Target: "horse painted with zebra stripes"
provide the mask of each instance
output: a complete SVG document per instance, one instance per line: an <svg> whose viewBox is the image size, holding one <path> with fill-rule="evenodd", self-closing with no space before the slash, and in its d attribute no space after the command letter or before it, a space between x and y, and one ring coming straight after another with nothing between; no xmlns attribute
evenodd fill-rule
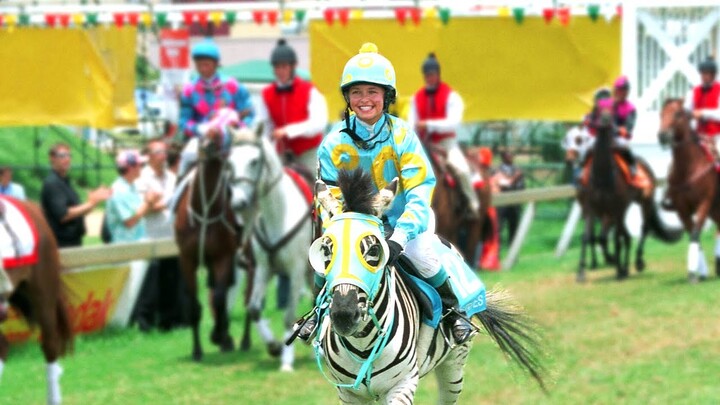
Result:
<svg viewBox="0 0 720 405"><path fill-rule="evenodd" d="M337 387L341 404L354 404L378 401L390 404L412 404L420 378L434 370L438 381L439 404L456 404L463 387L464 367L472 345L472 339L461 345L454 345L449 328L442 321L436 329L423 323L417 299L396 268L386 266L388 249L383 235L382 214L389 206L397 190L397 179L379 193L375 193L370 175L356 171L340 173L338 182L345 204L338 203L322 182L317 183L318 199L330 218L324 233L310 248L310 260L315 270L326 274L326 285L318 297L316 310L320 313L319 325L313 344L321 373ZM511 303L502 292L488 292L486 309L475 316L504 353L508 354L529 372L544 390L542 365L538 362L536 334L522 310ZM345 212L339 212L342 204Z"/></svg>

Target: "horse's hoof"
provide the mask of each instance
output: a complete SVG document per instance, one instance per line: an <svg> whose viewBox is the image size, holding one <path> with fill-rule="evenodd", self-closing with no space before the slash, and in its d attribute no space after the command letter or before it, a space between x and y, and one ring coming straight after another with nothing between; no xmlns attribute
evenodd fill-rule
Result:
<svg viewBox="0 0 720 405"><path fill-rule="evenodd" d="M715 271L717 276L720 277L720 257L716 257L715 260Z"/></svg>
<svg viewBox="0 0 720 405"><path fill-rule="evenodd" d="M273 357L280 357L283 348L281 343L276 341L275 341L268 343L268 353Z"/></svg>
<svg viewBox="0 0 720 405"><path fill-rule="evenodd" d="M196 362L200 362L202 359L203 355L202 351L194 351L192 354L192 360Z"/></svg>
<svg viewBox="0 0 720 405"><path fill-rule="evenodd" d="M619 271L616 277L617 280L620 281L624 280L628 278L628 271L626 270L622 270L620 271Z"/></svg>
<svg viewBox="0 0 720 405"><path fill-rule="evenodd" d="M578 273L576 277L576 282L579 283L585 283L586 281L586 277L584 273Z"/></svg>
<svg viewBox="0 0 720 405"><path fill-rule="evenodd" d="M699 281L699 277L694 273L689 273L688 276L688 280L690 284L697 284Z"/></svg>
<svg viewBox="0 0 720 405"><path fill-rule="evenodd" d="M234 349L234 344L232 338L228 335L225 340L219 345L220 347L220 351L223 352L232 352Z"/></svg>
<svg viewBox="0 0 720 405"><path fill-rule="evenodd" d="M645 264L644 260L639 260L637 262L636 260L636 265L635 265L637 273L638 272L642 272L646 267L646 262Z"/></svg>
<svg viewBox="0 0 720 405"><path fill-rule="evenodd" d="M250 341L246 340L242 340L240 343L240 350L244 352L250 351L251 345Z"/></svg>
<svg viewBox="0 0 720 405"><path fill-rule="evenodd" d="M293 372L294 370L295 369L291 366L293 365L284 364L282 366L281 364L280 371L283 372Z"/></svg>

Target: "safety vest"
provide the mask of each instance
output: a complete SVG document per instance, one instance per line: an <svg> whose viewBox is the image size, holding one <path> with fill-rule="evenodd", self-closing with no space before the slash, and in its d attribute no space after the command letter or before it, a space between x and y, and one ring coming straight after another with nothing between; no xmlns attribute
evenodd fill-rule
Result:
<svg viewBox="0 0 720 405"><path fill-rule="evenodd" d="M295 77L291 86L287 89L279 89L276 83L271 84L263 89L262 96L270 116L275 128L280 128L286 125L306 121L309 117L309 110L310 96L313 86L310 82ZM282 152L288 149L298 156L311 149L318 147L322 141L323 133L318 133L311 136L303 137L287 138L277 144L278 151Z"/></svg>
<svg viewBox="0 0 720 405"><path fill-rule="evenodd" d="M693 105L695 109L715 109L719 108L718 101L720 98L720 83L714 82L708 91L703 91L702 86L696 86L693 90ZM720 122L715 120L701 119L698 124L698 132L702 134L713 136L720 134Z"/></svg>
<svg viewBox="0 0 720 405"><path fill-rule="evenodd" d="M418 117L419 120L439 119L443 119L447 117L447 104L452 88L442 81L434 93L428 93L424 88L419 90L415 95L414 99ZM429 140L432 143L437 143L444 139L455 136L455 131L445 132L433 132L428 134L426 129L418 134L421 140L425 142Z"/></svg>

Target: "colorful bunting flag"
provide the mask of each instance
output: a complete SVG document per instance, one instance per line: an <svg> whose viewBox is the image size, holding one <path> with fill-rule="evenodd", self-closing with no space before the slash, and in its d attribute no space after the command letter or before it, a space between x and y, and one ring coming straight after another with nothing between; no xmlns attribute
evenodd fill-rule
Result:
<svg viewBox="0 0 720 405"><path fill-rule="evenodd" d="M397 21L401 24L399 25L404 25L406 21L407 17L407 10L404 8L396 8L395 10L395 14Z"/></svg>
<svg viewBox="0 0 720 405"><path fill-rule="evenodd" d="M502 6L498 8L498 16L503 17L509 17L511 13L510 8L506 6Z"/></svg>
<svg viewBox="0 0 720 405"><path fill-rule="evenodd" d="M298 23L302 23L304 21L306 14L306 10L302 9L296 9L294 15L295 15L295 19Z"/></svg>
<svg viewBox="0 0 720 405"><path fill-rule="evenodd" d="M518 25L522 24L524 20L525 14L525 9L521 7L517 7L512 9L514 19Z"/></svg>
<svg viewBox="0 0 720 405"><path fill-rule="evenodd" d="M596 22L599 17L600 11L600 6L597 4L591 4L590 6L589 4L587 11L588 15L593 22Z"/></svg>
<svg viewBox="0 0 720 405"><path fill-rule="evenodd" d="M234 25L236 21L237 17L237 13L234 11L227 11L225 14L225 20L228 24L229 25Z"/></svg>
<svg viewBox="0 0 720 405"><path fill-rule="evenodd" d="M277 24L278 18L279 13L278 10L269 10L265 13L267 14L267 19L271 26L275 26Z"/></svg>
<svg viewBox="0 0 720 405"><path fill-rule="evenodd" d="M324 18L328 25L332 26L334 21L335 16L334 18L335 13L334 9L328 8L323 11L323 14Z"/></svg>
<svg viewBox="0 0 720 405"><path fill-rule="evenodd" d="M543 17L547 25L551 22L555 15L555 9L553 8L544 8L543 11Z"/></svg>
<svg viewBox="0 0 720 405"><path fill-rule="evenodd" d="M292 10L287 10L287 9L283 11L283 15L282 17L283 23L287 25L288 24L293 20L294 16L294 14Z"/></svg>
<svg viewBox="0 0 720 405"><path fill-rule="evenodd" d="M256 24L261 25L264 19L264 15L263 11L259 10L253 10L252 13L253 20Z"/></svg>
<svg viewBox="0 0 720 405"><path fill-rule="evenodd" d="M343 26L347 26L350 16L350 9L344 8L336 10L337 15L341 25Z"/></svg>
<svg viewBox="0 0 720 405"><path fill-rule="evenodd" d="M558 18L559 22L564 26L566 26L569 24L570 16L570 9L566 7L557 10Z"/></svg>
<svg viewBox="0 0 720 405"><path fill-rule="evenodd" d="M440 19L443 24L443 25L447 25L449 23L450 17L450 9L448 8L440 8L439 11L439 15Z"/></svg>
<svg viewBox="0 0 720 405"><path fill-rule="evenodd" d="M155 14L157 25L160 27L164 27L168 25L167 17L167 13L163 12L162 12Z"/></svg>
<svg viewBox="0 0 720 405"><path fill-rule="evenodd" d="M422 10L419 8L411 8L409 9L410 17L411 19L416 26L420 24L421 19L422 15Z"/></svg>

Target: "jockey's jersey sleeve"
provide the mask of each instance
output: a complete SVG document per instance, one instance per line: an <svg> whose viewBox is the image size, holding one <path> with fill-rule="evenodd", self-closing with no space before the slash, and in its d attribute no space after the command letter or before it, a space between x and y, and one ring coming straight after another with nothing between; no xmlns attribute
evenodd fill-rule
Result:
<svg viewBox="0 0 720 405"><path fill-rule="evenodd" d="M371 129L356 121L355 115L350 118L350 125L361 139L368 140L372 138L370 131L377 134L365 149L357 145L347 133L341 132L346 126L344 121L336 124L323 141L318 150L318 159L320 163L320 177L329 186L332 193L337 197L337 180L339 171L361 169L369 173L377 190L382 189L396 177L400 179L398 192L391 206L385 213L388 221L394 230L391 239L403 246L419 234L425 231L432 212L430 205L436 181L430 162L416 134L405 121L386 113Z"/></svg>

